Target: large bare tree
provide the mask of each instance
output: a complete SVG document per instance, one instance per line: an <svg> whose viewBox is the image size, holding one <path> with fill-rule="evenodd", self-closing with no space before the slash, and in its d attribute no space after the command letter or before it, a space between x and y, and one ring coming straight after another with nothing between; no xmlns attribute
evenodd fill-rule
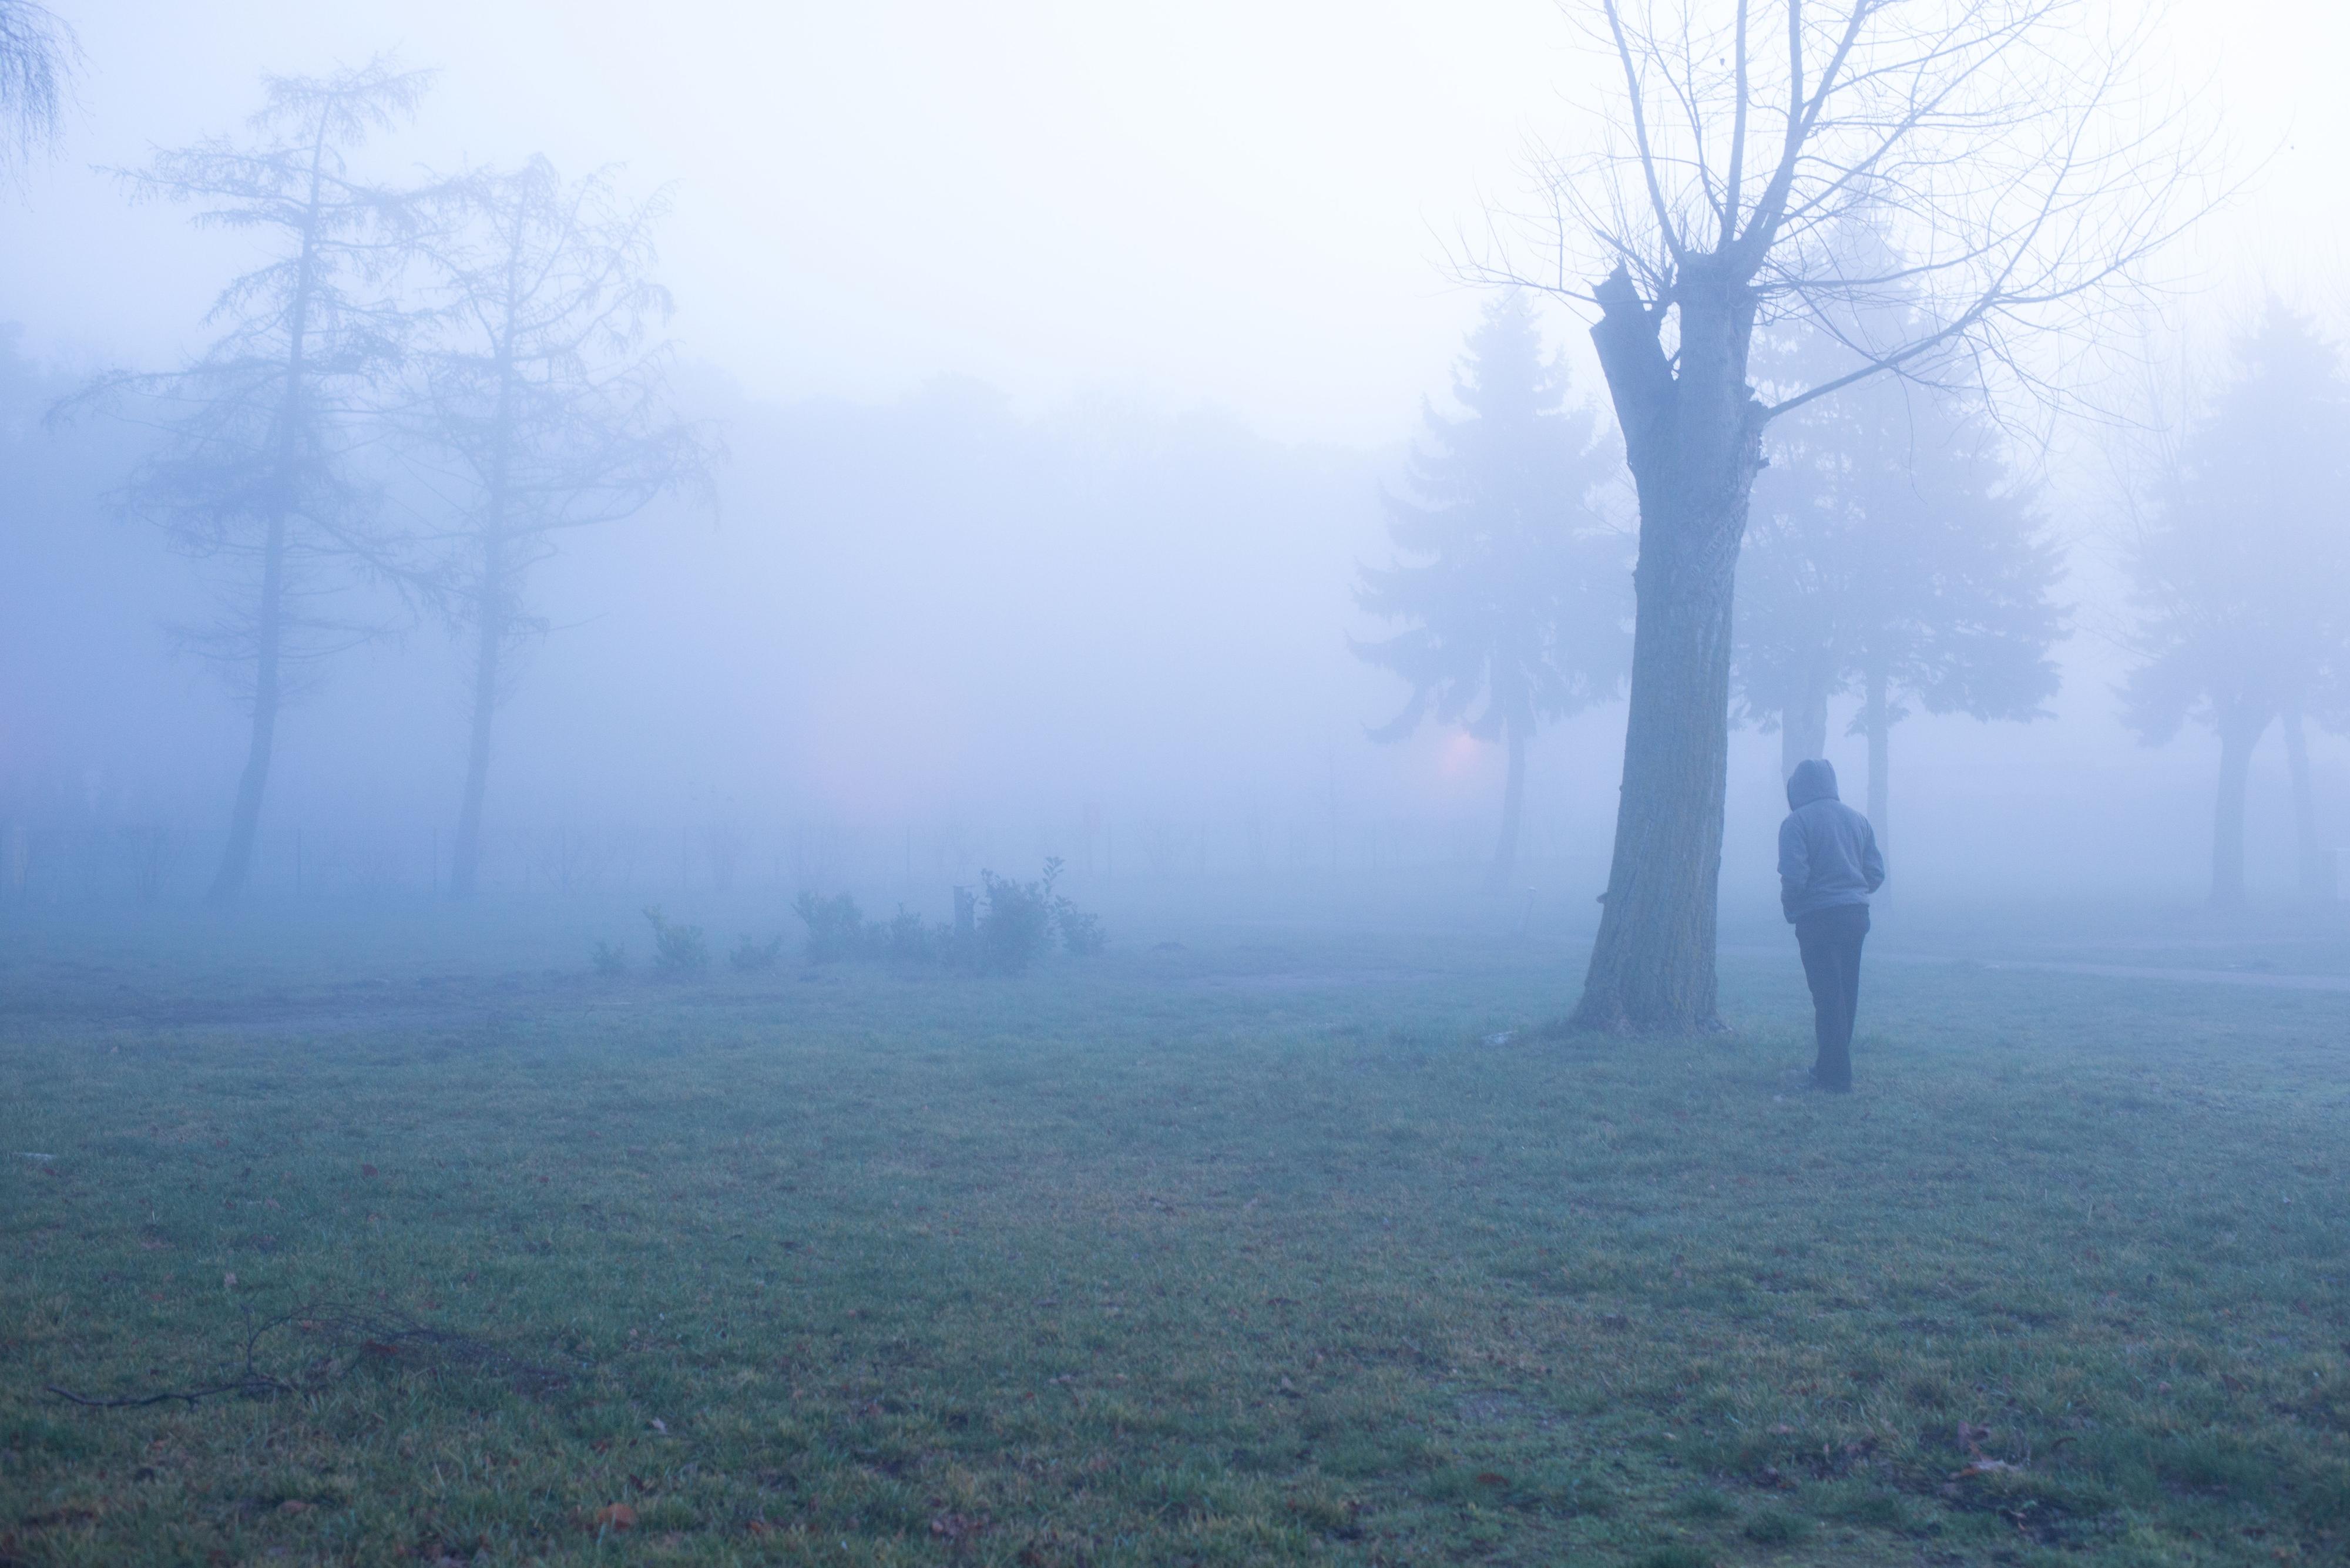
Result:
<svg viewBox="0 0 2350 1568"><path fill-rule="evenodd" d="M703 431L673 412L667 387L668 349L649 334L671 311L671 296L654 277L654 232L665 202L624 202L607 171L567 182L542 157L509 172L482 172L449 184L431 252L439 328L435 348L421 359L420 471L445 502L451 524L438 535L446 559L440 585L453 619L473 637L469 750L452 865L452 890L469 896L477 885L495 716L510 689L518 646L546 629L526 601L527 576L577 531L634 515L664 492L704 484L712 447Z"/></svg>
<svg viewBox="0 0 2350 1568"><path fill-rule="evenodd" d="M2050 389L2042 334L2084 334L2197 208L2180 119L2151 100L2139 63L2144 27L2108 30L2106 6L2071 0L1601 0L1580 7L1618 86L1594 151L1539 163L1545 201L1478 271L1493 280L1534 285L1596 308L1593 337L1621 427L1641 513L1635 634L1623 778L1611 872L1575 1026L1607 1030L1675 1032L1716 1028L1715 924L1726 781L1733 582L1765 425L1872 375ZM1842 345L1846 368L1765 401L1751 383L1747 357L1758 323L1806 319ZM1876 231L1878 265L1846 265L1854 224Z"/></svg>

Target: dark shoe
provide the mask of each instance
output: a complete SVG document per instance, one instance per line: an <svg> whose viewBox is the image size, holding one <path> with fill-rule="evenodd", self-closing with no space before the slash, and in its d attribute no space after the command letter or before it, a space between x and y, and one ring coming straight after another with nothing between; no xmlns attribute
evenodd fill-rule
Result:
<svg viewBox="0 0 2350 1568"><path fill-rule="evenodd" d="M1806 1086L1813 1090L1828 1093L1849 1094L1852 1086L1849 1080L1838 1082L1823 1079L1815 1069L1806 1073Z"/></svg>

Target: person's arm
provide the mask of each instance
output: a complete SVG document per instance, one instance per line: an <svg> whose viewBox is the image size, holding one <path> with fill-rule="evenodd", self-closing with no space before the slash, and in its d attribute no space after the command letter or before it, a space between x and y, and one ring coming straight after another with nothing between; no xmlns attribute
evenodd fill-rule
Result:
<svg viewBox="0 0 2350 1568"><path fill-rule="evenodd" d="M1810 878L1808 846L1799 817L1792 813L1783 820L1779 835L1778 869L1781 880L1783 911L1791 921L1794 919L1793 909L1794 902L1808 888Z"/></svg>
<svg viewBox="0 0 2350 1568"><path fill-rule="evenodd" d="M1886 871L1882 855L1875 836L1873 827L1864 817L1862 869L1866 889L1872 894L1882 886L1886 878Z"/></svg>

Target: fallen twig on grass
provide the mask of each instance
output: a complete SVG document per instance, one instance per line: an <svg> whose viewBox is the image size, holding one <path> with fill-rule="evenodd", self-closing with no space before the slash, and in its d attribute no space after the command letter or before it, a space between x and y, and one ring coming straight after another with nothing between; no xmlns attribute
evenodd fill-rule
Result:
<svg viewBox="0 0 2350 1568"><path fill-rule="evenodd" d="M564 1372L515 1356L474 1336L431 1327L405 1316L342 1303L318 1303L301 1306L253 1325L245 1336L242 1369L234 1376L205 1386L130 1396L95 1397L48 1385L45 1392L73 1405L94 1408L134 1408L182 1400L192 1407L202 1399L227 1395L258 1398L317 1391L364 1362L468 1370L509 1379L519 1392L546 1393L568 1381ZM258 1361L263 1340L278 1330L290 1330L320 1341L321 1352L286 1375L263 1369Z"/></svg>

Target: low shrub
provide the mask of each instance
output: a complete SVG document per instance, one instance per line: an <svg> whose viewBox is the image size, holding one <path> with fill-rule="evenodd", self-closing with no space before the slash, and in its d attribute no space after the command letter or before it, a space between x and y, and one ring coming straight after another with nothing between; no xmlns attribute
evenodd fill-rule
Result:
<svg viewBox="0 0 2350 1568"><path fill-rule="evenodd" d="M1053 930L1053 909L1048 881L1018 882L982 870L985 904L977 919L979 967L993 972L1011 974L1024 973L1048 945Z"/></svg>
<svg viewBox="0 0 2350 1568"><path fill-rule="evenodd" d="M625 944L619 945L598 940L590 953L591 963L594 972L603 976L619 976L627 970L627 956Z"/></svg>
<svg viewBox="0 0 2350 1568"><path fill-rule="evenodd" d="M982 889L954 888L955 918L951 924L931 924L901 905L887 924L868 921L852 896L843 893L827 897L804 890L793 908L807 928L806 953L811 964L861 959L969 968L1007 975L1025 971L1057 941L1071 956L1090 957L1105 950L1107 935L1099 917L1080 909L1055 887L1063 864L1056 857L1046 861L1042 878L1025 883L982 870Z"/></svg>
<svg viewBox="0 0 2350 1568"><path fill-rule="evenodd" d="M654 934L653 967L656 972L668 978L681 978L701 973L707 968L708 954L702 927L670 923L659 907L648 907L642 911Z"/></svg>
<svg viewBox="0 0 2350 1568"><path fill-rule="evenodd" d="M729 964L740 973L771 970L779 963L785 939L779 934L764 943L756 942L746 934L729 956Z"/></svg>
<svg viewBox="0 0 2350 1568"><path fill-rule="evenodd" d="M809 963L819 963L868 956L876 946L855 898L845 893L824 898L810 891L803 891L795 901L794 910L807 927L806 951Z"/></svg>

